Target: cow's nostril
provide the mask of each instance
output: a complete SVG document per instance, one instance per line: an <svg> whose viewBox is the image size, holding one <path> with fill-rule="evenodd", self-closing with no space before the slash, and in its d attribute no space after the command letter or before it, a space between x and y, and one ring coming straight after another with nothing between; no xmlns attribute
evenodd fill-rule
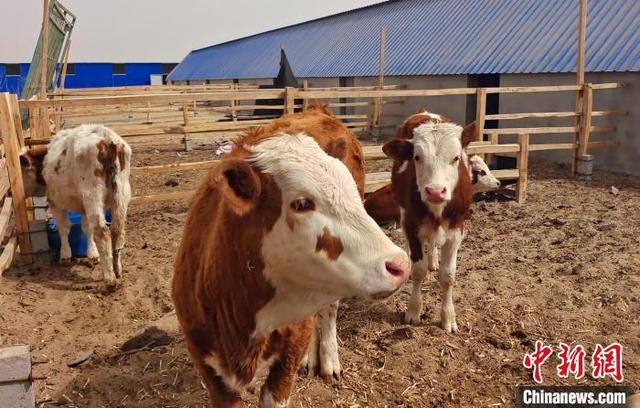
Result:
<svg viewBox="0 0 640 408"><path fill-rule="evenodd" d="M446 194L447 190L447 187L446 186L442 188L442 194Z"/></svg>
<svg viewBox="0 0 640 408"><path fill-rule="evenodd" d="M402 267L401 267L396 263L392 261L387 261L385 264L386 270L392 275L398 277L400 277L404 275L404 271Z"/></svg>

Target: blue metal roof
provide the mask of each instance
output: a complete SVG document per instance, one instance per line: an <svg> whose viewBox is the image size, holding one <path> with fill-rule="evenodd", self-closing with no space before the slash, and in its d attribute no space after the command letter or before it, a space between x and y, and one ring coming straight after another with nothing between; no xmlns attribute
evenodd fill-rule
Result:
<svg viewBox="0 0 640 408"><path fill-rule="evenodd" d="M379 27L385 27L387 31L385 76L406 75L509 73L576 72L578 0L398 0L386 2L192 51L170 74L169 80L194 80L244 78L273 78L278 74L281 46L285 51L295 75L299 77L331 77L374 76L378 75ZM640 71L640 0L588 0L586 72Z"/></svg>

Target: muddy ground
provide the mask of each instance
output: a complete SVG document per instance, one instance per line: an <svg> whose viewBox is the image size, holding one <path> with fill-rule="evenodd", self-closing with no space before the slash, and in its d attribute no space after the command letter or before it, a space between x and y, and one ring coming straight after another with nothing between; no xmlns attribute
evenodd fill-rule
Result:
<svg viewBox="0 0 640 408"><path fill-rule="evenodd" d="M344 374L340 382L326 382L318 378L298 378L292 398L292 407L370 407L512 406L515 386L531 382L531 373L522 366L523 353L530 352L537 338L555 346L560 342L585 345L589 357L596 343L621 342L624 346L624 383L638 390L640 381L640 178L596 170L593 182L577 182L566 177L570 170L555 163L532 161L528 197L524 205L488 195L476 205L459 258L458 281L454 296L461 333L447 336L439 327L439 292L434 275L426 279L423 294L427 303L422 325L412 327L401 322L411 286L384 302L371 304L355 300L344 301L339 312L339 343ZM79 264L68 268L43 264L11 269L0 281L0 346L24 343L31 345L34 359L46 362L35 367L35 374L48 377L36 383L39 406L116 407L205 407L207 396L188 359L181 338L170 345L129 354L118 353L117 347L151 322L172 310L169 290L174 255L179 244L187 206L185 201L131 207L127 226L128 240L124 258L124 287L109 295L74 289L77 284L97 278L97 272ZM200 176L199 170L180 173L132 177L135 195L194 189ZM211 159L210 150L186 153L156 152L134 154L134 166ZM609 384L612 380L561 380L554 374L557 362L553 356L542 369L546 384ZM95 351L95 358L77 368L67 368L66 363L87 351ZM387 228L387 232L398 244L406 244L400 231ZM617 197L607 191L612 184L621 190ZM246 399L255 407L256 395L247 394Z"/></svg>

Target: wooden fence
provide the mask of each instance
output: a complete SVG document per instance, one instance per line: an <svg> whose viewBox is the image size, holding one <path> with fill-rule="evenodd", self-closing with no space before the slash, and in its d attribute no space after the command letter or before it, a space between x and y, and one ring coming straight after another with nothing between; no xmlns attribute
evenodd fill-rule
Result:
<svg viewBox="0 0 640 408"><path fill-rule="evenodd" d="M30 259L32 250L29 229L27 206L19 158L20 149L24 147L24 143L17 98L15 94L0 93L0 133L3 142L0 148L2 159L0 163L0 200L2 200L2 208L0 212L0 237L3 247L0 257L0 275L11 266L18 244L26 260Z"/></svg>
<svg viewBox="0 0 640 408"><path fill-rule="evenodd" d="M227 112L234 113L256 109L281 109L283 113L291 113L306 106L313 100L328 102L329 108L370 108L374 114L383 104L402 103L398 98L462 95L476 95L478 107L476 117L478 133L475 141L467 148L470 154L493 155L510 155L516 158L516 168L493 171L497 178L516 180L515 198L520 202L525 201L529 152L543 150L570 150L575 157L588 151L588 147L603 147L609 145L610 141L589 142L590 133L615 131L614 127L592 126L592 118L624 114L616 111L593 111L593 93L597 90L618 88L625 85L617 83L522 87L427 89L402 89L395 86L346 88L256 89L250 86L241 89L201 87L196 90L175 86L168 88L140 87L131 92L124 88L111 90L109 96L97 95L91 90L54 94L47 100L36 99L16 101L14 96L4 93L0 99L0 113L8 174L12 195L8 205L6 199L0 217L0 232L5 231L3 221L8 207L13 209L17 233L15 242L20 244L21 252L27 254L31 252L28 230L28 220L18 154L19 150L25 143L21 128L18 106L36 114L30 121L31 126L26 145L46 143L62 119L97 117L119 113L141 113L148 116L152 112L178 112L180 122L160 121L132 125L124 123L112 127L126 138L171 134L186 135L230 130L237 131L268 122L272 119L249 117L243 120L238 116L221 121L195 119L197 112ZM493 93L550 93L579 91L585 95L580 111L554 112L530 112L486 115L486 95ZM536 118L568 118L576 121L577 125L548 127L501 127L497 129L484 129L486 120L513 121ZM132 174L145 174L210 168L216 165L217 160L132 167ZM191 197L193 190L132 197L132 204L144 204ZM380 119L367 114L353 115L337 115L354 130L370 129ZM575 141L570 143L532 143L539 134L577 134ZM390 172L379 172L366 175L366 191L371 192L389 182ZM365 146L365 160L386 160L379 146ZM518 135L517 143L501 143L502 135ZM266 105L260 102L275 99L283 100L280 105Z"/></svg>

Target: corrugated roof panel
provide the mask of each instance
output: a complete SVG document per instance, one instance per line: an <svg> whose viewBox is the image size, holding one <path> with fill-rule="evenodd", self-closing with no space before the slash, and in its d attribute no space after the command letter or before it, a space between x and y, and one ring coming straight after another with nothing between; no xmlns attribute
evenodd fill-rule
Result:
<svg viewBox="0 0 640 408"><path fill-rule="evenodd" d="M170 73L169 80L194 80L244 78L274 78L279 70L280 48L284 48L295 75L303 77L377 76L379 61L379 29L385 26L387 33L385 71L386 76L454 74L576 72L578 0L394 0L193 51ZM587 72L640 71L640 0L588 0L586 67Z"/></svg>

